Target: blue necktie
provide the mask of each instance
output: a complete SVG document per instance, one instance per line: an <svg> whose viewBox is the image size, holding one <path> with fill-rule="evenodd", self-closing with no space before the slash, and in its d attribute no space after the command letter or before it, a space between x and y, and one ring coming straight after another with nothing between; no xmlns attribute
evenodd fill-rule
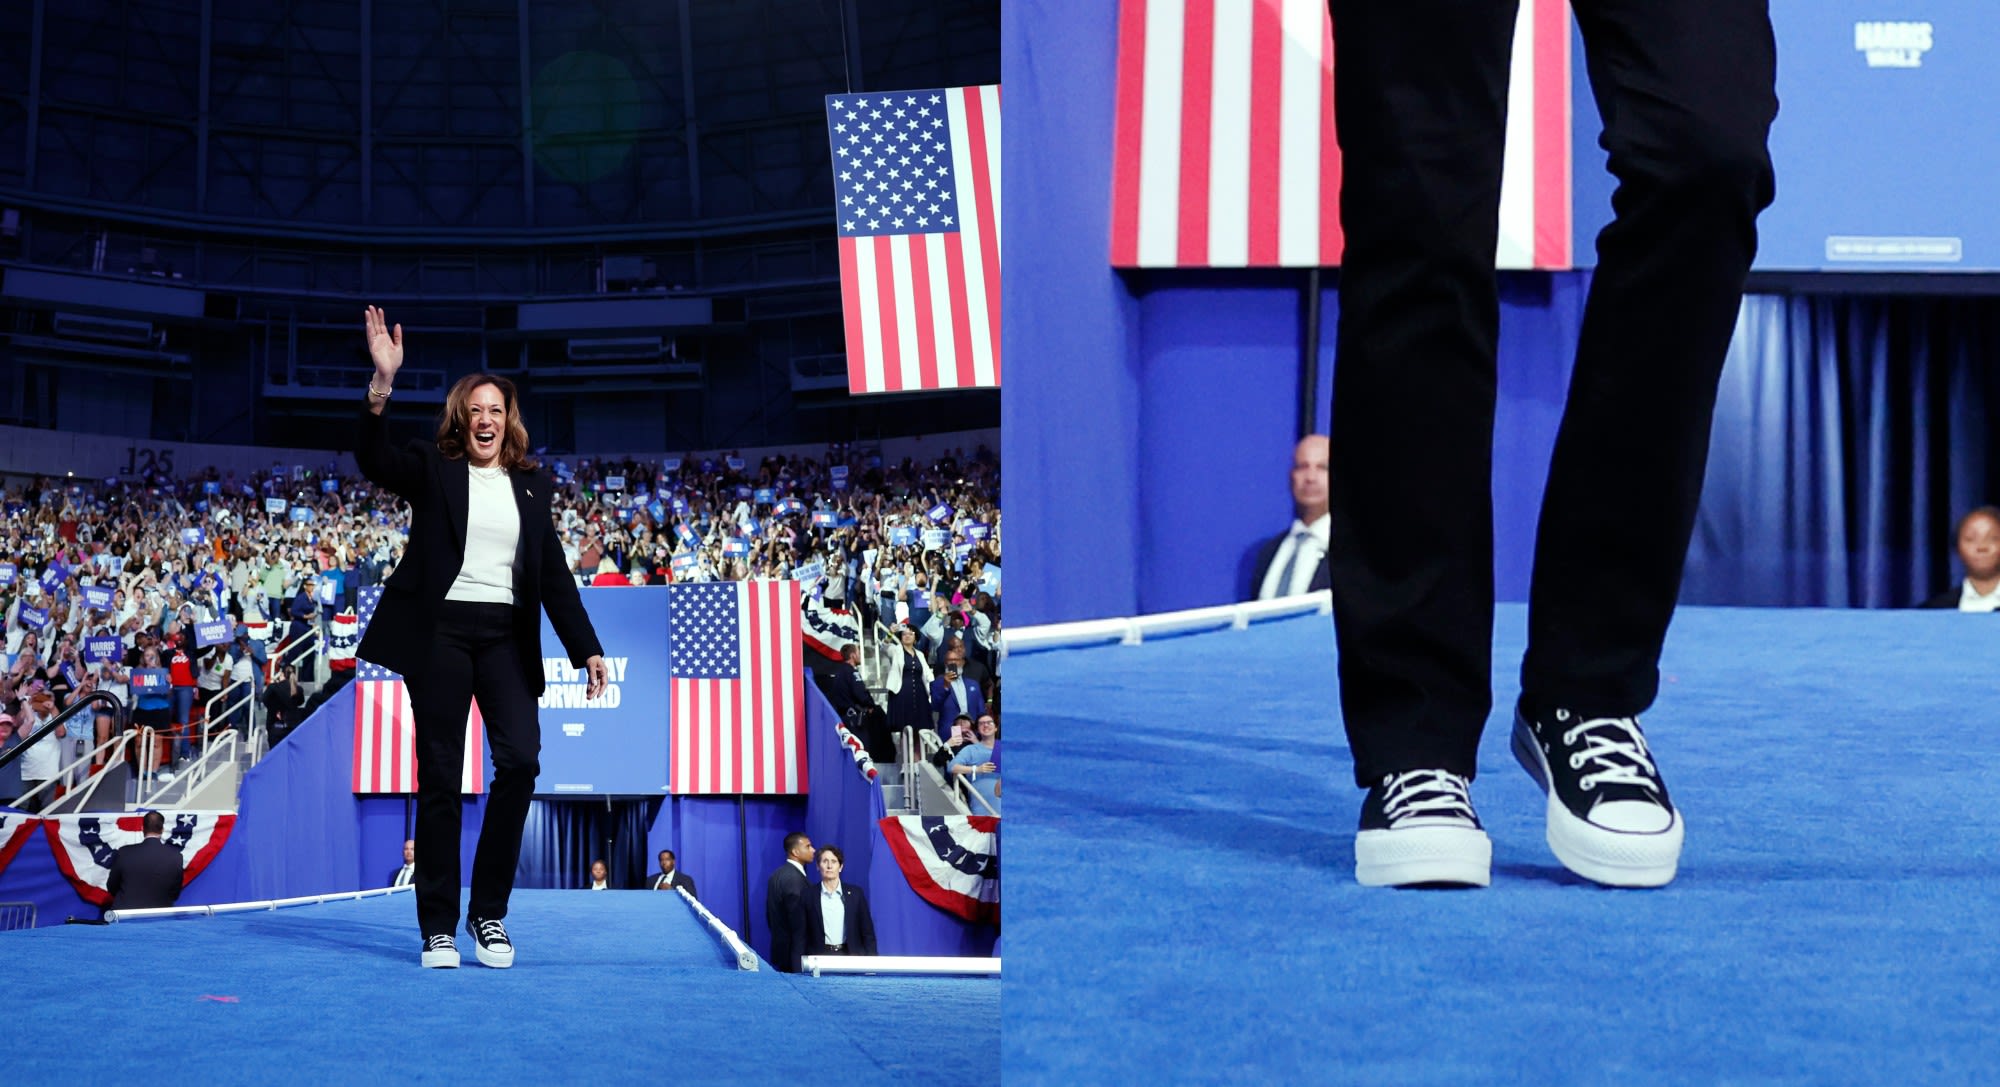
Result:
<svg viewBox="0 0 2000 1087"><path fill-rule="evenodd" d="M1293 549L1280 575L1274 596L1279 597L1290 595L1290 588L1299 560L1307 542L1311 537L1310 531L1302 528L1294 532L1291 537Z"/></svg>

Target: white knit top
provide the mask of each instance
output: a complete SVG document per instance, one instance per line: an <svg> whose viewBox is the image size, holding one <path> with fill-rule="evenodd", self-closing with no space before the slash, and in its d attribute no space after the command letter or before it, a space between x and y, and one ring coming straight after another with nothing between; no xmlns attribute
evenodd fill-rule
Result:
<svg viewBox="0 0 2000 1087"><path fill-rule="evenodd" d="M520 532L520 514L508 473L503 467L482 468L469 466L469 498L465 558L459 574L445 596L448 600L514 604L514 569Z"/></svg>

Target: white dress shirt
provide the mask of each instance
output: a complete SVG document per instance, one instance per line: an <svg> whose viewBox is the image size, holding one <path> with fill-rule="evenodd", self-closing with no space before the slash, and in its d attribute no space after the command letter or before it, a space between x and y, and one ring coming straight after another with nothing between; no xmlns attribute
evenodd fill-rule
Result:
<svg viewBox="0 0 2000 1087"><path fill-rule="evenodd" d="M1310 524L1295 519L1286 539L1281 542L1258 589L1257 599L1265 600L1307 593L1321 560L1327 554L1330 531L1330 514L1322 514ZM1288 563L1292 569L1289 581L1284 578ZM1296 554L1297 562L1291 561Z"/></svg>
<svg viewBox="0 0 2000 1087"><path fill-rule="evenodd" d="M830 945L844 943L845 908L841 885L837 881L830 889L822 883L820 893L820 898L823 917L823 928L824 942Z"/></svg>
<svg viewBox="0 0 2000 1087"><path fill-rule="evenodd" d="M485 468L469 467L469 500L465 558L460 571L445 597L452 600L514 604L513 570L521 527L521 516L507 471L500 467Z"/></svg>
<svg viewBox="0 0 2000 1087"><path fill-rule="evenodd" d="M2000 611L2000 584L1992 592L1983 594L1977 591L1969 577L1963 583L1958 609L1962 612L1989 612Z"/></svg>
<svg viewBox="0 0 2000 1087"><path fill-rule="evenodd" d="M399 887L409 885L413 882L414 868L413 864L405 864L399 870L391 886Z"/></svg>

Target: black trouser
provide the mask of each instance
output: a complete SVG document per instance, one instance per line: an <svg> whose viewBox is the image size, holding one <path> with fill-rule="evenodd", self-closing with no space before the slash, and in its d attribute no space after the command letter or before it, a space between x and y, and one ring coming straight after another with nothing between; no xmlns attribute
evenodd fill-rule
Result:
<svg viewBox="0 0 2000 1087"><path fill-rule="evenodd" d="M515 644L512 605L447 601L441 607L430 666L422 675L405 676L415 718L418 788L415 875L417 912L425 936L455 932L459 918L462 760L481 756L463 749L470 702L476 695L495 766L475 856L467 914L478 918L505 918L517 866L525 819L539 769L540 735L537 708Z"/></svg>
<svg viewBox="0 0 2000 1087"><path fill-rule="evenodd" d="M1361 785L1402 769L1441 768L1471 777L1481 728L1490 709L1493 572L1491 469L1498 306L1494 265L1514 3L1494 0L1332 0L1345 240L1331 438L1331 567L1343 713ZM1765 0L1573 0L1617 186L1614 222L1601 233L1573 377L1540 514L1523 691L1590 714L1636 715L1656 697L1658 654L1674 607L1704 472L1716 386L1756 243L1754 217L1774 195L1766 138L1776 109L1774 48Z"/></svg>

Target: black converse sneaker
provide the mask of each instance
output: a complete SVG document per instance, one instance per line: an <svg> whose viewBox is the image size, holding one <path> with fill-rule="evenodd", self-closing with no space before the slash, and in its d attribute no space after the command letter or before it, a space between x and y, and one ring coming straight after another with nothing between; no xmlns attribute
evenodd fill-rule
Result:
<svg viewBox="0 0 2000 1087"><path fill-rule="evenodd" d="M1564 709L1534 710L1524 700L1517 708L1511 747L1518 761L1547 793L1547 841L1558 859L1572 872L1598 883L1618 887L1656 887L1670 882L1676 874L1685 828L1658 773L1636 717L1584 717Z"/></svg>
<svg viewBox="0 0 2000 1087"><path fill-rule="evenodd" d="M481 919L468 916L466 920L466 931L474 938L476 956L483 965L494 968L507 968L513 965L514 949L501 921L497 919Z"/></svg>
<svg viewBox="0 0 2000 1087"><path fill-rule="evenodd" d="M424 943L421 958L421 965L425 968L439 968L454 969L460 966L460 955L456 947L454 937L448 934L428 936Z"/></svg>
<svg viewBox="0 0 2000 1087"><path fill-rule="evenodd" d="M1442 770L1421 770L1388 775L1369 789L1363 804L1355 846L1357 882L1365 886L1405 886L1423 884L1486 886L1490 883L1491 843L1470 802L1467 778Z"/></svg>

